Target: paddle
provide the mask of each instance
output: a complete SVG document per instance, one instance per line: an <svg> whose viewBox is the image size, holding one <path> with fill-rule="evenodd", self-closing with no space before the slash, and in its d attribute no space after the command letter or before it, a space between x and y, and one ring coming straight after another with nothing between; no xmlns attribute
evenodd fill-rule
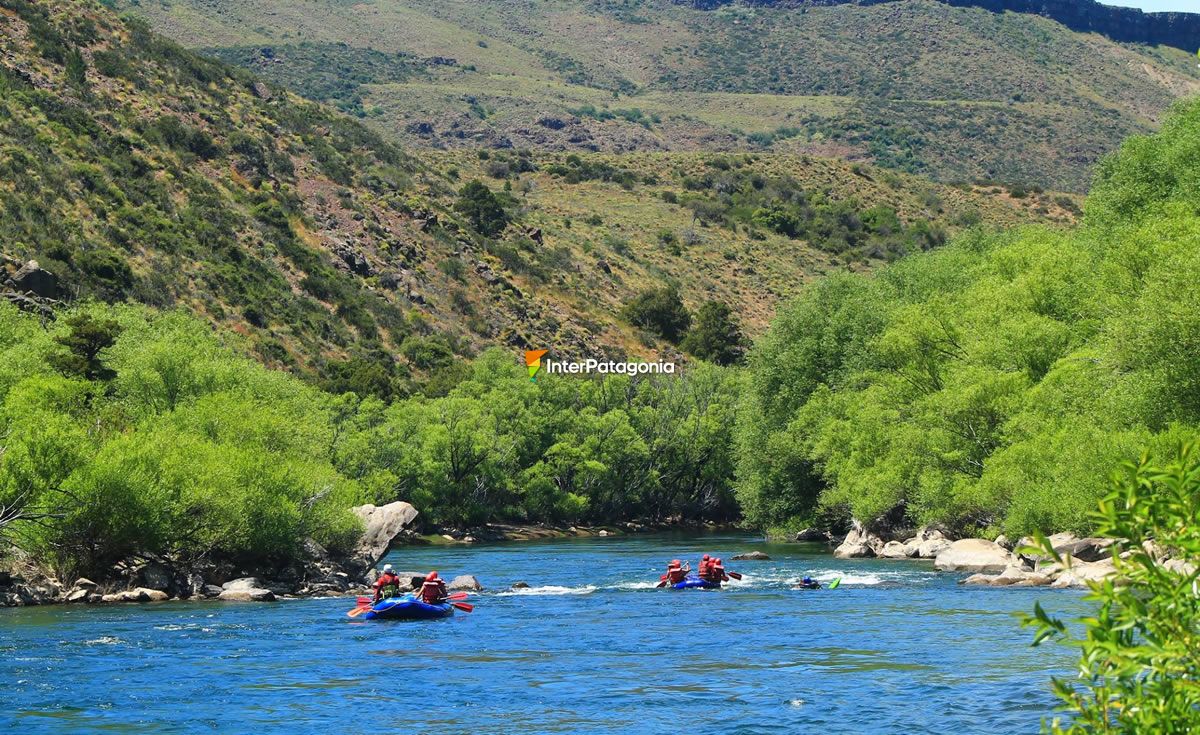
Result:
<svg viewBox="0 0 1200 735"><path fill-rule="evenodd" d="M837 588L840 584L842 580L841 578L837 578L829 585L828 589L832 590Z"/></svg>
<svg viewBox="0 0 1200 735"><path fill-rule="evenodd" d="M740 581L743 577L743 575L737 572L727 571L726 574L732 579Z"/></svg>
<svg viewBox="0 0 1200 735"><path fill-rule="evenodd" d="M473 611L474 606L466 603L458 602L451 602L450 604L454 607L465 612L469 613Z"/></svg>

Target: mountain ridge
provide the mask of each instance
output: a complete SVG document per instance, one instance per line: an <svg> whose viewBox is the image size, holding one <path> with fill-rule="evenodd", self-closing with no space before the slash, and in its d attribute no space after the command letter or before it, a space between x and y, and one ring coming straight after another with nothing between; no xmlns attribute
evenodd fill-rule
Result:
<svg viewBox="0 0 1200 735"><path fill-rule="evenodd" d="M1091 0L936 0L957 7L976 7L998 13L1011 12L1034 14L1054 20L1075 31L1098 33L1115 41L1153 45L1166 45L1192 52L1200 43L1200 13L1176 12L1146 12L1139 9L1107 5ZM906 0L671 0L676 4L703 10L712 10L726 5L739 4L754 7L780 7L784 8L827 7L837 5L876 5L902 2Z"/></svg>

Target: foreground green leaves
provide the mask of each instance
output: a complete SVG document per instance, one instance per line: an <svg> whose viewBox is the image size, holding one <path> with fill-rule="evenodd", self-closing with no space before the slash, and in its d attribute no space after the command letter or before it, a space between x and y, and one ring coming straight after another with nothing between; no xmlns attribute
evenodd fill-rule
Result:
<svg viewBox="0 0 1200 735"><path fill-rule="evenodd" d="M1139 463L1128 463L1114 481L1111 493L1103 500L1094 516L1100 534L1116 540L1113 549L1118 578L1091 584L1088 599L1099 605L1096 614L1070 627L1048 614L1038 605L1025 622L1036 630L1035 645L1048 639L1079 647L1081 653L1078 682L1056 679L1053 688L1071 715L1069 722L1055 720L1046 727L1052 733L1190 733L1200 729L1200 595L1198 584L1200 547L1200 444L1184 444L1169 461L1159 464L1144 456Z"/></svg>

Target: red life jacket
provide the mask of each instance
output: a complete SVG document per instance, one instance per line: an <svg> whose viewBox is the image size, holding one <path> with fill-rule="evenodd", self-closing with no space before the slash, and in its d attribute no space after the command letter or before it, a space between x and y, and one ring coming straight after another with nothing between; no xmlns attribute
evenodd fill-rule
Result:
<svg viewBox="0 0 1200 735"><path fill-rule="evenodd" d="M373 585L375 589L379 589L385 586L390 585L399 586L399 578L394 572L384 572Z"/></svg>
<svg viewBox="0 0 1200 735"><path fill-rule="evenodd" d="M428 604L437 604L444 601L447 595L446 585L442 579L424 582L420 591L420 596L423 601Z"/></svg>
<svg viewBox="0 0 1200 735"><path fill-rule="evenodd" d="M714 563L709 566L709 575L708 579L711 581L718 582L728 581L729 579L723 566Z"/></svg>
<svg viewBox="0 0 1200 735"><path fill-rule="evenodd" d="M698 574L701 579L708 579L711 574L713 560L709 560L701 560L698 570Z"/></svg>
<svg viewBox="0 0 1200 735"><path fill-rule="evenodd" d="M686 577L686 571L679 567L669 567L667 573L668 580L672 585L683 581Z"/></svg>

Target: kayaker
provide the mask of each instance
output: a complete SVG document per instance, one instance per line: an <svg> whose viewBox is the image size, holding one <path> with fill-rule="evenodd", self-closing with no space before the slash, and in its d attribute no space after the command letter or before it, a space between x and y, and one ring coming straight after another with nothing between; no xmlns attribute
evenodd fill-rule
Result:
<svg viewBox="0 0 1200 735"><path fill-rule="evenodd" d="M374 584L375 594L375 602L392 597L398 596L400 589L400 579L394 572L391 564L385 564L381 574Z"/></svg>
<svg viewBox="0 0 1200 735"><path fill-rule="evenodd" d="M682 565L680 560L676 559L671 561L663 578L670 584L677 584L684 581L690 571L690 565L686 567Z"/></svg>
<svg viewBox="0 0 1200 735"><path fill-rule="evenodd" d="M820 589L821 587L820 583L810 577L807 576L803 578L798 586L799 589Z"/></svg>
<svg viewBox="0 0 1200 735"><path fill-rule="evenodd" d="M423 602L432 605L439 604L445 602L448 595L447 587L444 581L439 578L437 571L431 571L426 577L419 592L419 596Z"/></svg>

